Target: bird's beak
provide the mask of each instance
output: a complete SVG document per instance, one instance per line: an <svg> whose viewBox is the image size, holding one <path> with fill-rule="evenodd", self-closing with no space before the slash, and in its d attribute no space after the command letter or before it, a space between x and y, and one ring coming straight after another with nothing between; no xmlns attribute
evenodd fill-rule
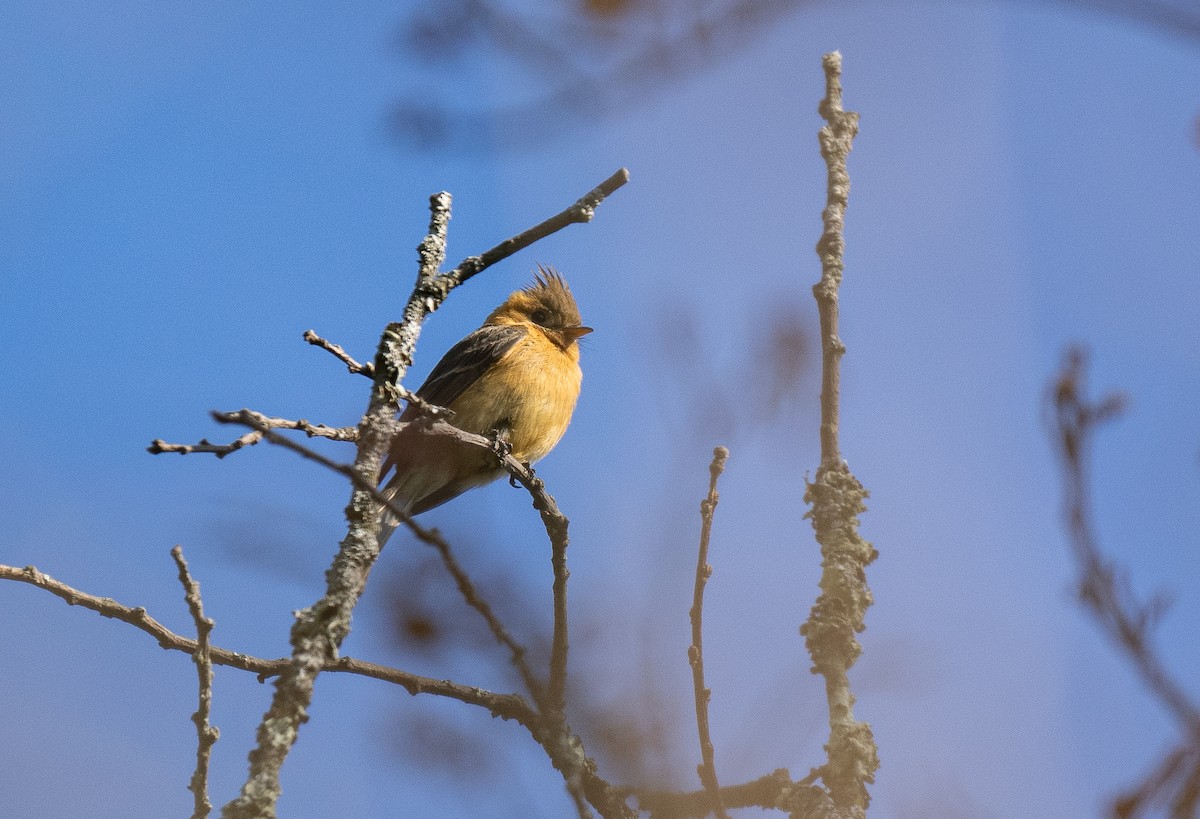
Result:
<svg viewBox="0 0 1200 819"><path fill-rule="evenodd" d="M564 328L560 332L570 341L574 341L583 336L592 332L593 332L593 328L584 326L577 326Z"/></svg>

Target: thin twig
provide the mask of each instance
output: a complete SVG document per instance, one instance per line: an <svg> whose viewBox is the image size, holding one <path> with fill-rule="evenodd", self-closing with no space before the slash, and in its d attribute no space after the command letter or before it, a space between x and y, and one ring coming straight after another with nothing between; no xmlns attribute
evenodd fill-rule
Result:
<svg viewBox="0 0 1200 819"><path fill-rule="evenodd" d="M413 695L425 693L441 696L484 708L494 716L519 722L532 731L537 728L539 717L531 705L520 694L498 694L476 687L416 675L397 669L348 657L341 657L322 668L328 672L353 674L401 686ZM153 637L161 648L195 656L199 650L199 641L171 631L148 614L144 608L126 606L110 598L91 595L55 579L31 566L22 568L0 565L0 579L26 583L49 592L71 605L94 611L105 617L129 624ZM261 682L279 675L292 663L290 658L265 659L209 645L211 663L257 674Z"/></svg>
<svg viewBox="0 0 1200 819"><path fill-rule="evenodd" d="M310 344L320 347L329 352L345 364L351 374L361 374L373 380L374 376L374 365L369 362L364 364L357 361L353 358L339 345L329 341L320 336L313 329L307 329L303 335L303 339Z"/></svg>
<svg viewBox="0 0 1200 819"><path fill-rule="evenodd" d="M1141 816L1167 815L1165 803L1172 801L1179 807L1168 814L1175 817L1195 817L1195 781L1200 769L1200 749L1190 745L1182 745L1165 754L1154 769L1144 777L1141 783L1113 800L1112 814L1121 819L1130 819Z"/></svg>
<svg viewBox="0 0 1200 819"><path fill-rule="evenodd" d="M708 709L712 691L705 686L703 658L703 603L705 586L712 573L712 566L708 564L708 554L713 520L719 497L717 490L718 480L724 469L729 453L727 448L719 446L714 449L712 461L709 468L710 480L707 496L701 503L701 531L694 588L693 604L690 610L692 642L688 652L689 662L692 670L696 718L702 760L697 770L702 785L711 798L710 808L719 819L728 819L722 800L715 764L715 755L710 733Z"/></svg>
<svg viewBox="0 0 1200 819"><path fill-rule="evenodd" d="M210 724L213 678L212 663L209 638L215 622L204 615L199 583L192 578L181 547L177 544L170 552L177 566L179 579L185 591L185 599L197 630L197 649L192 655L197 670L199 686L199 702L197 711L191 716L198 733L197 760L196 767L188 787L194 793L194 808L193 819L203 819L211 813L212 806L208 793L208 771L212 748L219 737L220 730Z"/></svg>
<svg viewBox="0 0 1200 819"><path fill-rule="evenodd" d="M318 437L336 441L349 442L355 442L358 438L358 429L354 427L332 427L321 424L315 425L304 419L292 420L267 416L249 409L243 409L233 413L224 413L225 416L237 414L253 417L262 428L269 429L280 429L302 431L310 438Z"/></svg>
<svg viewBox="0 0 1200 819"><path fill-rule="evenodd" d="M227 444L213 444L203 437L197 444L179 444L169 443L161 439L155 439L146 450L152 454L176 453L181 454L214 454L219 459L248 446L256 445L263 439L260 433L250 432Z"/></svg>
<svg viewBox="0 0 1200 819"><path fill-rule="evenodd" d="M1088 488L1087 461L1092 436L1096 427L1121 411L1124 401L1120 395L1114 395L1091 405L1084 396L1086 359L1081 350L1073 350L1055 388L1055 405L1061 456L1066 474L1066 495L1065 512L1079 572L1080 596L1116 643L1124 648L1149 689L1175 716L1185 731L1200 744L1200 710L1184 690L1171 676L1150 641L1150 630L1161 615L1162 606L1155 601L1141 605L1119 585L1117 568L1101 553L1092 527Z"/></svg>
<svg viewBox="0 0 1200 819"><path fill-rule="evenodd" d="M530 467L517 460L499 440L486 441L505 470L530 493L534 507L539 513L552 546L553 596L553 631L548 685L545 705L548 715L561 722L565 708L565 695L568 673L568 624L567 585L569 574L565 557L569 544L569 520L561 512L554 498L545 489L545 484Z"/></svg>
<svg viewBox="0 0 1200 819"><path fill-rule="evenodd" d="M839 413L840 360L846 349L838 335L838 292L843 272L843 228L849 190L846 160L858 127L858 114L843 110L840 80L841 54L832 51L823 58L827 92L818 109L828 124L819 130L821 153L827 164L827 204L823 212L824 229L816 248L822 264L822 278L813 288L818 307L822 341L821 462L804 498L812 507L806 516L811 518L822 555L821 591L802 630L816 672L824 676L829 716L828 763L821 768L821 777L837 810L850 815L864 815L870 800L867 788L879 764L877 750L869 725L855 720L848 671L862 651L855 635L865 629L864 618L872 599L864 570L877 556L875 549L858 534L858 515L865 510L866 491L841 458L838 435Z"/></svg>
<svg viewBox="0 0 1200 819"><path fill-rule="evenodd" d="M436 537L424 540L438 551L444 565L454 580L466 603L483 618L497 642L509 650L512 663L517 670L534 700L541 709L544 699L543 686L526 662L527 649L513 637L478 591L444 539L434 530Z"/></svg>
<svg viewBox="0 0 1200 819"><path fill-rule="evenodd" d="M302 431L309 437L320 437L332 440L355 442L358 437L358 429L354 427L332 427L321 424L313 424L304 419L294 420L271 417L248 409L244 409L233 413L213 413L220 419L247 413L259 420L256 429L228 444L213 444L203 438L198 444L172 444L159 439L154 440L147 450L152 454L175 453L179 454L210 453L222 458L244 447L258 444L263 438L260 429L282 429Z"/></svg>
<svg viewBox="0 0 1200 819"><path fill-rule="evenodd" d="M582 744L566 724L565 705L569 652L567 589L569 574L566 557L569 540L569 522L532 468L514 458L508 448L499 439L490 439L488 443L506 471L530 493L534 508L538 511L550 541L553 578L553 630L547 694L539 706L548 726L548 736L543 745L555 766L562 774L580 817L590 816L585 799L592 802L605 817L626 815L629 809L606 783L601 787L593 765L583 753Z"/></svg>
<svg viewBox="0 0 1200 819"><path fill-rule="evenodd" d="M586 223L591 221L596 207L629 180L629 171L622 167L564 211L478 255L466 258L444 276L454 287L465 282L491 265L574 223Z"/></svg>
<svg viewBox="0 0 1200 819"><path fill-rule="evenodd" d="M394 668L343 656L325 665L321 671L350 674L375 679L402 687L411 695L427 694L445 697L487 710L492 716L514 721L523 726L547 753L555 767L565 776L577 770L586 799L597 806L603 816L633 819L634 814L624 803L625 795L597 775L594 764L584 756L580 739L569 732L549 731L545 718L522 695L496 693L478 687L413 674ZM97 612L102 616L124 622L152 636L162 648L194 655L199 649L197 641L169 630L142 608L125 606L110 598L91 595L55 579L31 566L22 568L0 565L0 579L27 583L55 595L69 604ZM265 659L210 645L210 660L215 664L257 674L260 682L280 675L293 666L292 658Z"/></svg>

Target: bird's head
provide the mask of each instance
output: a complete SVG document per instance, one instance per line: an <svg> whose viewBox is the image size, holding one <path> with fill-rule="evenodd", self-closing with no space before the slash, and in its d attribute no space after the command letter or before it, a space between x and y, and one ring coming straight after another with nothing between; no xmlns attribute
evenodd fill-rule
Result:
<svg viewBox="0 0 1200 819"><path fill-rule="evenodd" d="M554 269L540 265L534 283L527 288L514 292L488 316L485 324L500 325L532 324L538 326L560 349L567 350L583 335L592 332L592 328L583 326L577 304L565 280Z"/></svg>

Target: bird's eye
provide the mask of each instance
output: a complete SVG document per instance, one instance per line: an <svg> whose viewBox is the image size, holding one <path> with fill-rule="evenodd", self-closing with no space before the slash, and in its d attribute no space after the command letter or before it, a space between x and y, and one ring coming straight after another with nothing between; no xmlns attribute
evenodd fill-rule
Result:
<svg viewBox="0 0 1200 819"><path fill-rule="evenodd" d="M549 318L549 311L540 308L533 311L530 315L530 317L534 323L544 326Z"/></svg>

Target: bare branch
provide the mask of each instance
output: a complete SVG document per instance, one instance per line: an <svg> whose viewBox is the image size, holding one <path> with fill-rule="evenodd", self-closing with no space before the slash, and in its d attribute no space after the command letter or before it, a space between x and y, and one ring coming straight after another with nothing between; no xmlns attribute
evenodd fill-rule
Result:
<svg viewBox="0 0 1200 819"><path fill-rule="evenodd" d="M1089 449L1095 428L1118 412L1124 399L1113 395L1092 405L1086 398L1086 357L1080 349L1071 351L1056 384L1053 396L1057 437L1066 478L1065 514L1078 567L1080 596L1113 640L1126 651L1148 688L1175 716L1184 730L1200 744L1200 709L1171 676L1150 641L1150 632L1161 606L1153 602L1140 605L1120 582L1118 570L1100 551L1091 522L1087 474Z"/></svg>
<svg viewBox="0 0 1200 819"><path fill-rule="evenodd" d="M819 105L819 112L828 124L820 129L819 136L822 156L827 163L827 204L822 213L824 229L815 249L822 263L822 278L813 288L819 309L822 349L822 387L821 456L822 464L840 460L838 436L840 377L840 360L846 349L838 335L838 293L844 270L844 223L850 185L846 161L858 128L858 113L843 111L840 78L841 54L832 51L823 58L826 80L826 96Z"/></svg>
<svg viewBox="0 0 1200 819"><path fill-rule="evenodd" d="M182 454L209 453L221 458L244 447L255 445L263 439L262 429L282 429L302 431L309 437L320 437L338 441L357 441L359 431L354 427L332 427L321 424L313 424L304 419L296 420L270 417L248 409L230 413L212 412L216 420L223 422L245 415L257 419L254 430L240 437L230 444L220 445L213 444L205 439L194 445L168 443L160 439L154 440L147 450L152 454L175 453Z"/></svg>
<svg viewBox="0 0 1200 819"><path fill-rule="evenodd" d="M858 534L858 515L865 510L866 491L841 458L838 438L840 363L845 348L838 334L838 292L844 268L842 232L849 188L846 159L858 128L858 114L843 111L840 79L841 55L834 51L823 56L827 92L818 109L828 124L820 129L821 152L827 164L827 204L823 212L824 231L815 248L822 262L822 279L813 287L820 318L822 350L821 459L814 482L808 485L804 499L813 506L809 512L822 555L821 591L802 630L816 672L825 677L830 729L827 763L820 774L838 811L850 816L864 816L870 799L866 785L873 782L879 759L869 724L855 720L848 671L862 651L855 635L865 629L864 618L872 599L864 569L878 556L876 550Z"/></svg>
<svg viewBox="0 0 1200 819"><path fill-rule="evenodd" d="M254 432L245 434L229 444L214 444L203 438L196 444L175 444L166 442L161 439L155 439L146 450L152 454L176 453L181 454L192 454L196 453L215 454L218 459L222 458L244 447L256 445L262 440L261 434Z"/></svg>
<svg viewBox="0 0 1200 819"><path fill-rule="evenodd" d="M702 785L710 797L710 808L719 819L729 819L723 804L715 766L714 751L709 728L708 707L712 691L705 686L703 659L702 628L704 588L713 571L707 560L713 520L718 501L717 482L724 469L729 453L727 448L719 446L714 449L712 461L709 468L710 480L708 493L701 505L702 526L698 553L693 602L690 612L692 640L688 655L692 671L697 726L702 760L697 770Z"/></svg>
<svg viewBox="0 0 1200 819"><path fill-rule="evenodd" d="M428 694L445 697L487 709L493 716L516 721L533 731L537 727L538 715L520 694L498 694L476 687L416 675L397 669L348 657L342 657L322 668L326 672L347 673L379 680L404 687L411 695ZM144 608L125 606L110 598L94 596L67 585L29 566L22 568L0 565L0 579L27 583L47 591L72 605L94 611L105 617L125 622L152 636L162 648L195 656L199 650L198 641L171 631L148 614ZM290 658L265 659L209 645L211 663L257 674L262 682L280 674L292 663Z"/></svg>
<svg viewBox="0 0 1200 819"><path fill-rule="evenodd" d="M185 591L185 599L197 630L197 648L192 656L197 669L199 685L199 705L192 717L198 733L197 764L188 787L194 793L194 808L193 819L205 819L213 809L208 793L208 771L212 748L219 737L219 730L210 724L213 676L209 638L215 622L204 615L199 583L192 578L181 547L177 545L170 551L179 571L179 579Z"/></svg>
<svg viewBox="0 0 1200 819"><path fill-rule="evenodd" d="M530 467L514 458L501 441L483 439L496 455L504 469L531 494L534 507L539 513L552 546L553 594L554 621L548 687L545 704L548 714L559 720L563 719L568 662L567 585L569 574L566 563L566 553L569 543L569 520L561 512L554 498L545 489L545 484Z"/></svg>
<svg viewBox="0 0 1200 819"><path fill-rule="evenodd" d="M355 442L358 438L358 431L356 427L332 427L322 424L313 424L304 419L292 420L267 416L249 409L243 409L233 413L213 413L220 422L226 417L239 416L253 417L262 429L279 429L301 431L309 438L318 437L336 441L349 442Z"/></svg>
<svg viewBox="0 0 1200 819"><path fill-rule="evenodd" d="M1192 745L1184 745L1176 748L1164 756L1151 773L1147 775L1139 785L1113 800L1113 814L1121 819L1134 819L1141 816L1167 816L1166 803L1173 802L1169 815L1176 817L1194 817L1196 813L1196 804L1198 781L1200 777L1200 750Z"/></svg>
<svg viewBox="0 0 1200 819"><path fill-rule="evenodd" d="M422 542L436 549L446 569L454 579L466 603L483 618L497 642L509 650L512 661L539 707L545 706L541 683L526 662L526 648L516 641L479 593L440 532L420 525L396 503L379 491L375 481L362 478L352 465L338 462L266 428L259 413L244 411L211 414L221 424L243 424L258 432L269 442L300 455L350 479L355 488L365 492L396 516ZM498 444L485 437L461 430L441 419L422 422L424 435L449 437L466 446L497 451ZM535 501L540 497L548 498L548 503L553 504L553 498L546 495L540 479L533 476L533 472L502 450L502 464L516 475L528 480L530 486L536 484ZM552 512L565 522L555 503Z"/></svg>
<svg viewBox="0 0 1200 819"><path fill-rule="evenodd" d="M303 339L310 344L320 347L329 352L345 364L351 374L360 374L372 379L374 378L374 365L370 362L363 364L356 361L339 345L329 341L320 336L313 329L307 329L303 335Z"/></svg>
<svg viewBox="0 0 1200 819"><path fill-rule="evenodd" d="M537 225L503 242L480 255L466 258L445 276L454 285L461 284L491 265L548 236L573 223L586 223L591 221L596 207L606 198L630 180L628 169L621 168L570 207Z"/></svg>
<svg viewBox="0 0 1200 819"><path fill-rule="evenodd" d="M352 612L365 587L369 573L380 551L380 516L383 507L363 485L375 483L391 437L398 402L397 388L409 366L422 321L432 309L422 294L423 285L441 263L450 211L450 194L440 193L430 197L430 231L422 245L422 264L418 283L405 308L405 324L386 327L375 356L375 375L368 407L359 426L360 434L353 470L355 488L346 509L348 531L326 575L326 594L311 607L299 612L291 633L292 662L277 680L272 701L259 726L256 747L249 755L250 771L238 797L223 808L226 819L255 819L274 816L280 789L280 771L306 717L316 678L324 667L337 659L338 650L349 631Z"/></svg>
<svg viewBox="0 0 1200 819"><path fill-rule="evenodd" d="M260 420L254 413L244 411L240 413L214 414L214 418L223 423L237 423L252 427L271 443L281 446L349 478L357 488L369 494L376 501L385 506L423 542L436 549L468 605L477 611L485 621L498 643L509 649L513 663L537 703L541 704L543 696L542 685L525 662L526 648L516 641L476 589L465 571L455 557L449 544L437 530L421 526L397 504L382 493L373 481L363 481L350 464L339 463L311 449L262 427ZM489 439L467 433L441 420L430 423L428 430L430 435L445 434L467 445L493 449Z"/></svg>

